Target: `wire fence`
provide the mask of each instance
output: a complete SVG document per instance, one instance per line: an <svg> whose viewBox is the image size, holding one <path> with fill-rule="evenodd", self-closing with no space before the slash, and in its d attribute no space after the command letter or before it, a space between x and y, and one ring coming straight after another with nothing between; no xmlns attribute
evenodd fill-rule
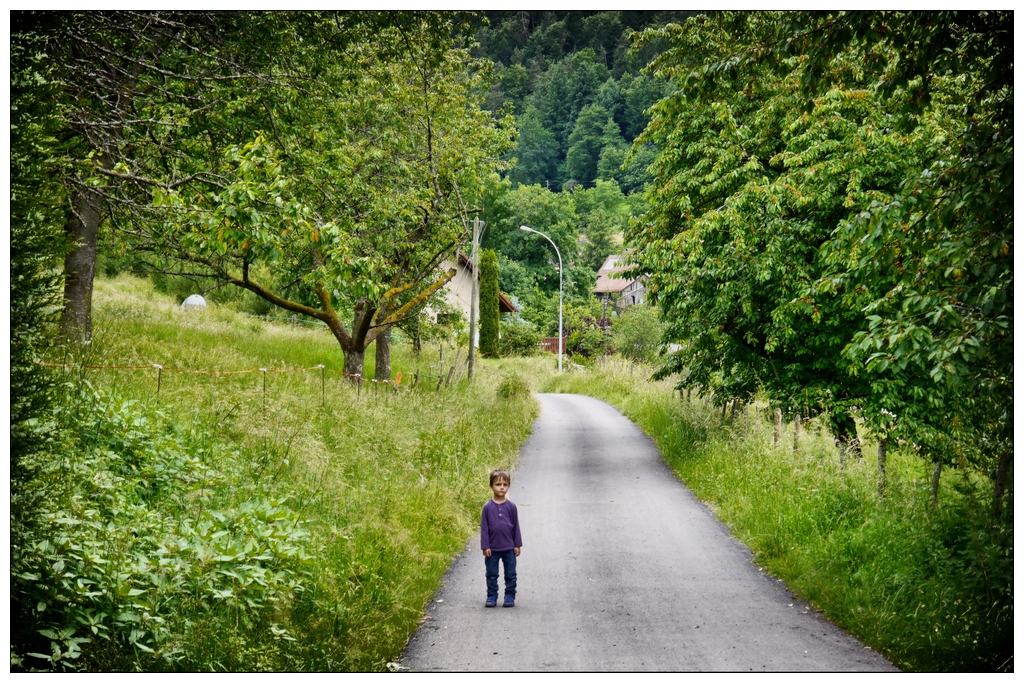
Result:
<svg viewBox="0 0 1024 683"><path fill-rule="evenodd" d="M361 373L350 373L326 367L324 364L302 368L260 368L237 370L200 370L165 366L156 362L145 365L94 365L63 363L39 362L42 366L78 371L87 370L155 370L157 374L156 394L159 398L162 382L162 376L164 372L198 375L223 376L263 373L262 392L265 401L266 395L266 377L268 373L283 374L319 371L321 376L321 403L325 403L326 387L326 374L330 373L348 378L357 385L357 398L363 384L371 384L376 390L380 387L390 387L396 394L403 382L403 372L398 372L393 379L364 378ZM448 373L446 382L444 373L439 370L437 374L416 372L408 388L411 390L416 388L421 378L438 378L437 390L451 384L456 367L454 363ZM461 372L455 382L461 381Z"/></svg>

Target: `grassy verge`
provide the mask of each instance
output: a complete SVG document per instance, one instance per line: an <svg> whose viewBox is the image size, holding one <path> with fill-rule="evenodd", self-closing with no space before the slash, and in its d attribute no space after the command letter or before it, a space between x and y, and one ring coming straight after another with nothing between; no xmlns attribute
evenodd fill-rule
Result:
<svg viewBox="0 0 1024 683"><path fill-rule="evenodd" d="M400 345L393 349L393 367L405 376L399 393L365 383L359 391L337 374L316 371L216 376L163 371L157 396L157 370L90 370L66 375L66 391L52 449L35 464L30 484L12 491L13 505L29 510L18 518L13 555L12 668L111 670L380 670L399 654L450 561L471 534L488 491L487 471L511 465L537 411L527 391L488 362L478 364L476 381L437 389L437 351L417 357ZM151 365L198 370L343 368L340 349L324 328L278 325L243 317L226 306L183 312L173 300L157 295L146 281L122 277L96 281L94 342L87 365ZM423 373L415 392L409 388L417 368Z"/></svg>
<svg viewBox="0 0 1024 683"><path fill-rule="evenodd" d="M755 411L731 424L721 422L721 412L695 399L688 403L672 391L672 382L646 382L651 370L615 360L554 378L542 388L547 391L587 394L611 402L653 438L681 479L754 551L757 561L833 620L904 669L922 671L1013 670L1013 567L1012 512L998 526L989 518L991 483L961 472L944 473L937 509L930 506L930 466L916 454L903 450L889 451L886 497L879 498L874 444L867 443L863 459L851 459L841 466L830 436L814 419L802 431L796 453L792 425L775 446L773 427Z"/></svg>

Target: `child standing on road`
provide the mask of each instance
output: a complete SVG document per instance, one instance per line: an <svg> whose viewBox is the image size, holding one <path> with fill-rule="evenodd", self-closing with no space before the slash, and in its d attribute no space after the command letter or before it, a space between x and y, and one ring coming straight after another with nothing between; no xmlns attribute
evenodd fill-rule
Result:
<svg viewBox="0 0 1024 683"><path fill-rule="evenodd" d="M504 565L505 589L503 607L514 607L516 588L516 559L520 554L522 543L516 505L505 498L510 484L510 476L507 471L499 469L490 472L490 486L494 497L483 506L481 521L481 548L485 559L487 590L487 598L484 607L495 607L497 603L498 588L499 560Z"/></svg>

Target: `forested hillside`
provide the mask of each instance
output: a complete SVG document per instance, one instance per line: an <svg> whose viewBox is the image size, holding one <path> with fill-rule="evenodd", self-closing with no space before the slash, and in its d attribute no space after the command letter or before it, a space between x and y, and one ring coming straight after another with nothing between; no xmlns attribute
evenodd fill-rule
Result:
<svg viewBox="0 0 1024 683"><path fill-rule="evenodd" d="M665 95L666 83L643 70L659 46L649 44L642 52L630 51L630 33L684 19L688 12L655 11L508 11L486 13L490 23L477 31L478 53L495 62L495 82L484 101L490 110L508 109L515 113L519 133L515 153L518 162L508 175L515 184L539 184L550 189L570 188L577 184L592 187L596 179L615 180L626 194L643 189L652 152L649 147L637 151L623 169L627 149L649 121L646 110Z"/></svg>
<svg viewBox="0 0 1024 683"><path fill-rule="evenodd" d="M499 255L501 287L523 306L521 317L542 335L555 335L557 328L558 261L547 242L522 235L518 226L528 225L546 233L558 246L565 266L564 285L570 312L570 349L586 356L612 347L609 339L598 330L596 320L616 314L596 305L591 292L600 266L609 255L624 250L622 236L631 219L645 211L644 192L653 178L648 170L658 147L648 144L632 145L649 122L649 109L671 89L668 80L651 75L644 67L663 47L655 41L638 51L630 47L632 33L686 18L688 12L646 11L489 11L474 34L479 46L473 52L494 62L493 82L484 99L484 106L494 112L514 115L517 134L515 146L505 155L516 162L484 196L485 244Z"/></svg>

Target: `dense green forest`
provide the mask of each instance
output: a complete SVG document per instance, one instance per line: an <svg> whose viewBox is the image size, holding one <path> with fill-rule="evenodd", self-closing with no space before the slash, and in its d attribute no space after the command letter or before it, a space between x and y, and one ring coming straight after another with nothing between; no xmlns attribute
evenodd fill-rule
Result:
<svg viewBox="0 0 1024 683"><path fill-rule="evenodd" d="M707 12L591 11L386 12L20 11L11 15L11 393L12 667L22 669L380 669L399 647L478 503L473 476L512 457L534 410L514 366L540 389L552 378L495 356L527 356L557 330L561 280L570 361L582 369L616 353L727 417L751 406L779 425L823 424L840 463L876 461L878 505L895 516L903 499L885 463L910 458L928 468L928 494L937 520L945 484L957 487L955 510L919 539L929 562L882 577L899 592L913 574L931 587L958 575L970 594L961 639L988 625L979 647L932 647L925 634L898 647L912 668L1012 669L1013 443L1013 18L1010 12ZM293 459L290 438L258 428L258 406L195 385L158 403L146 380L92 376L86 365L151 366L196 370L319 366L348 376ZM465 320L441 300L478 217L484 225L487 360L475 382L460 381L450 355L468 352ZM361 521L391 500L368 473L380 470L401 481L422 475L445 502L430 520L404 507L384 526L406 530L432 554L431 566L413 577L389 574L395 550L382 528ZM647 304L604 308L591 291L607 255L627 253L647 288ZM407 426L397 404L360 405L360 377L390 380L416 371ZM173 330L194 328L169 301L197 292L214 304L192 343ZM286 316L317 325L318 336L260 345L279 329L244 316ZM439 411L471 408L483 424L508 411L515 439L495 438ZM298 434L317 388L308 382L279 415ZM495 289L511 297L519 312L494 320ZM222 435L198 406L232 416ZM419 369L449 395L432 403ZM439 357L430 369L419 353L433 343ZM357 537L367 544L361 555L338 540ZM293 627L305 618L316 627L299 639ZM208 638L219 627L232 634L222 645ZM393 580L411 587L400 595L385 586ZM316 338L317 358L299 348Z"/></svg>

